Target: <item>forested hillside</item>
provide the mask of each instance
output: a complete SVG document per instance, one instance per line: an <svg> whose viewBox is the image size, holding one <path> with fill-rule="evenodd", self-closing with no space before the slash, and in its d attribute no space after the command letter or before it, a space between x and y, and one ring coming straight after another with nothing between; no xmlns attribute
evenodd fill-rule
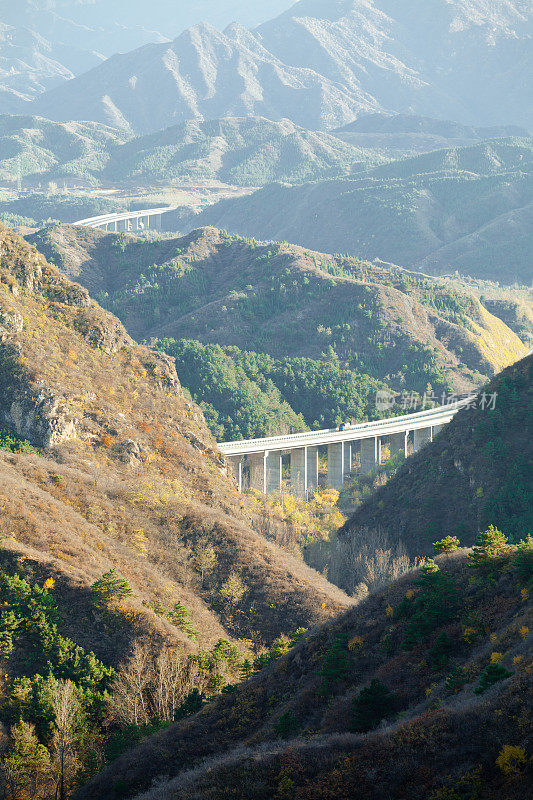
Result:
<svg viewBox="0 0 533 800"><path fill-rule="evenodd" d="M461 411L440 433L433 442L407 461L394 477L360 508L339 534L339 540L357 538L359 528L381 528L395 540L400 538L413 556L432 552L432 543L447 536L457 536L463 545L471 546L480 530L493 523L514 542L533 527L533 434L532 419L533 385L532 378L533 356L529 355L496 377L485 390L485 409L482 402L475 408Z"/></svg>
<svg viewBox="0 0 533 800"><path fill-rule="evenodd" d="M134 139L128 145L114 148L111 153L111 159L101 177L113 182L162 183L166 185L183 180L196 180L217 179L229 184L247 186L260 186L276 181L295 183L346 174L372 166L384 160L376 153L352 146L326 133L308 131L295 125L288 118L277 122L257 117L245 118L228 118L203 122L190 121L154 134Z"/></svg>
<svg viewBox="0 0 533 800"><path fill-rule="evenodd" d="M377 389L385 388L385 384L363 373L344 369L338 359L274 358L266 354L242 350L234 346L225 347L188 340L159 339L156 343L157 348L174 357L182 380L202 409L211 431L222 441L271 435L285 432L332 427L343 420L372 418L378 413L375 402Z"/></svg>
<svg viewBox="0 0 533 800"><path fill-rule="evenodd" d="M71 277L85 285L100 302L116 313L136 339L192 340L224 347L224 352L196 348L195 356L225 363L229 371L219 390L231 388L230 372L244 368L248 378L272 398L261 411L259 407L250 412L257 422L246 421L240 432L273 431L266 408L273 401L278 407L279 431L293 425L288 408L278 405L284 401L311 426L335 423L347 415L359 419L369 415L374 391L384 383L395 389L424 393L429 382L435 391L468 391L526 351L519 339L502 321L488 313L473 294L409 274L390 266L309 251L288 244L260 243L233 237L213 229L200 229L181 239L147 242L134 237L63 226L47 228L29 239ZM199 373L188 374L189 387L199 402L204 401L226 416L225 433L231 430L228 408L214 402ZM215 415L207 411L218 433Z"/></svg>
<svg viewBox="0 0 533 800"><path fill-rule="evenodd" d="M526 796L529 774L531 599L531 538L516 547L508 547L503 536L492 530L482 538L474 555L458 554L442 557L368 597L351 611L309 635L291 651L248 682L197 715L152 738L116 762L77 795L80 800L129 798L199 800L233 797L243 799L296 798L300 800L343 800L360 795L370 799L431 800L484 797L488 800L519 800Z"/></svg>
<svg viewBox="0 0 533 800"><path fill-rule="evenodd" d="M379 258L436 275L456 272L509 285L515 283L530 285L529 254L531 249L532 179L532 139L488 142L467 148L457 148L434 152L376 167L366 176L350 180L324 181L297 186L272 185L244 198L222 201L190 220L190 225L213 225L241 235L264 239L285 240L326 252L345 252L364 259Z"/></svg>
<svg viewBox="0 0 533 800"><path fill-rule="evenodd" d="M0 120L0 181L16 183L19 177L27 183L29 178L34 185L41 182L45 187L49 181L63 181L85 185L97 184L97 175L103 171L109 157L109 150L112 145L124 143L128 138L123 132L91 122L76 122L60 124L36 117L1 115Z"/></svg>
<svg viewBox="0 0 533 800"><path fill-rule="evenodd" d="M294 183L350 174L387 161L380 153L354 146L326 133L305 130L286 119L274 122L262 117L242 118L231 117L203 122L191 120L147 136L134 138L123 130L89 122L53 122L39 117L1 115L0 120L0 183L16 186L19 176L24 187L48 186L49 181L78 187L99 186L169 186L193 182L221 181L228 184L255 187L278 181Z"/></svg>

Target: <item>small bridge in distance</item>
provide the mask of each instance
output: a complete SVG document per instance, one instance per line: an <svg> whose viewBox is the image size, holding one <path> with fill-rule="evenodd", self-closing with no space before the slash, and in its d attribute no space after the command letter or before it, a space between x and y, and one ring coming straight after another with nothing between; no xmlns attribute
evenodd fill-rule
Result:
<svg viewBox="0 0 533 800"><path fill-rule="evenodd" d="M106 214L77 221L72 223L73 225L93 228L111 232L123 232L136 233L148 230L161 230L163 227L163 219L165 215L178 211L178 206L167 207L134 211L130 211Z"/></svg>

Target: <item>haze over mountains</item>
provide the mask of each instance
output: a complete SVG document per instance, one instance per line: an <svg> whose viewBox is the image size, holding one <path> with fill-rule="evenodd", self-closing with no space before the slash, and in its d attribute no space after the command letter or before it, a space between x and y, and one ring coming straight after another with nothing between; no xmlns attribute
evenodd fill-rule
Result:
<svg viewBox="0 0 533 800"><path fill-rule="evenodd" d="M59 121L88 118L144 134L188 119L259 114L275 120L286 116L304 127L327 129L349 122L361 111L393 110L447 118L478 125L518 124L528 126L532 124L530 93L526 76L530 73L531 4L498 0L489 5L478 0L448 3L441 0L403 4L393 0L325 2L303 0L284 14L252 31L236 23L221 31L206 23L195 25L169 43L151 44L109 60L85 74L37 98L31 111ZM150 89L157 85L157 95Z"/></svg>
<svg viewBox="0 0 533 800"><path fill-rule="evenodd" d="M193 3L175 3L168 0L155 0L149 4L135 0L37 0L3 0L0 4L0 75L2 83L0 90L0 112L10 112L21 106L20 102L29 99L58 84L92 68L117 52L125 52L151 42L166 42L187 28L203 19L222 28L236 19L246 25L253 25L290 6L290 0L273 0L266 11L259 2L244 2L240 0L217 0L216 5L207 0L197 0Z"/></svg>
<svg viewBox="0 0 533 800"><path fill-rule="evenodd" d="M434 274L460 273L510 284L514 282L529 284L531 280L531 224L533 204L531 139L511 139L487 142L469 147L447 149L375 167L366 174L349 179L323 181L295 186L274 184L244 198L222 201L191 219L191 224L212 225L247 236L293 242L315 249L345 253L364 258L379 258Z"/></svg>
<svg viewBox="0 0 533 800"><path fill-rule="evenodd" d="M0 797L12 800L440 800L523 800L531 783L531 599L533 590L532 391L533 102L532 91L533 0L299 0L152 0L0 0L0 221L0 270ZM435 427L433 415L383 426L382 420L454 401L459 394L467 400L448 425ZM278 435L280 440L225 448L216 443ZM306 446L289 452L288 434L305 431ZM248 451L242 459L222 455L229 449Z"/></svg>

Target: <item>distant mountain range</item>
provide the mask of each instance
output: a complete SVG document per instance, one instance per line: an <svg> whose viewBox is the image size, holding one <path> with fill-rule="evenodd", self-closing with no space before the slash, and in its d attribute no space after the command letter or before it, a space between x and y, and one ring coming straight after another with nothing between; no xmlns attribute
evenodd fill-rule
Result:
<svg viewBox="0 0 533 800"><path fill-rule="evenodd" d="M307 180L348 174L379 163L385 159L371 151L356 147L326 133L308 131L295 125L288 119L272 122L264 118L250 117L204 121L190 121L157 133L134 139L124 145L112 149L109 162L102 174L103 178L112 183L136 182L145 185L159 182L163 184L198 179L217 179L232 185L258 186L277 181L297 183Z"/></svg>
<svg viewBox="0 0 533 800"><path fill-rule="evenodd" d="M247 25L255 25L269 16L261 5L239 0L197 0L193 3L176 3L171 0L154 0L149 4L135 0L5 0L0 0L0 75L2 85L0 92L0 113L10 113L22 109L25 100L31 99L43 92L90 69L117 52L125 52L149 43L169 41L188 27L204 19L216 25L224 27L236 19ZM275 14L290 6L290 0L273 0L269 5L269 14Z"/></svg>
<svg viewBox="0 0 533 800"><path fill-rule="evenodd" d="M351 122L361 112L390 110L458 120L469 125L533 124L531 89L526 76L532 72L531 37L532 27L531 4L515 0L467 0L401 3L397 0L302 0L288 11L253 31L234 23L221 32L208 23L194 25L171 42L151 43L123 55L115 55L88 72L38 97L31 111L56 120L89 119L139 133L149 133L193 118L210 119L228 116L260 115L275 120L287 117L297 124L314 129L329 129Z"/></svg>
<svg viewBox="0 0 533 800"><path fill-rule="evenodd" d="M14 185L20 172L25 187L59 181L81 185L171 185L190 181L217 180L236 185L259 186L275 181L296 183L308 180L347 175L387 161L383 155L352 145L324 132L311 132L297 126L289 120L273 122L263 118L230 118L202 122L193 120L160 132L131 140L127 132L96 123L69 122L57 123L39 117L0 115L0 181L7 185Z"/></svg>
<svg viewBox="0 0 533 800"><path fill-rule="evenodd" d="M109 158L109 152L112 145L123 143L130 138L124 132L91 122L80 122L58 123L31 116L0 115L0 181L7 184L16 182L19 176L27 182L29 178L33 185L51 180L67 179L84 181L89 184L97 182L97 176L102 172Z"/></svg>
<svg viewBox="0 0 533 800"><path fill-rule="evenodd" d="M467 126L455 122L431 118L413 114L369 113L359 115L355 121L329 132L333 135L355 146L382 152L392 159L452 147L462 147L472 144L476 144L484 140L506 137L528 137L529 133L526 129L511 125L484 127Z"/></svg>
<svg viewBox="0 0 533 800"><path fill-rule="evenodd" d="M530 254L532 242L533 200L533 144L531 139L511 139L488 142L464 148L447 149L375 167L364 176L291 186L277 184L268 186L244 198L222 201L189 220L189 226L212 225L239 234L265 240L287 241L328 252L342 252L363 258L379 258L434 274L460 273L509 284L516 282L527 284L531 282Z"/></svg>

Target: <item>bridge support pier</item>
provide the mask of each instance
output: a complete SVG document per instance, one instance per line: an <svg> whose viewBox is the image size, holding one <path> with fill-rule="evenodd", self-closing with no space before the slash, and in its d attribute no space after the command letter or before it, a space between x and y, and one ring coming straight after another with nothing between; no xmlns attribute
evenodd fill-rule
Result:
<svg viewBox="0 0 533 800"><path fill-rule="evenodd" d="M256 489L258 492L266 493L266 457L264 453L249 454L248 459L250 474L249 478L250 488Z"/></svg>
<svg viewBox="0 0 533 800"><path fill-rule="evenodd" d="M432 440L436 439L435 438L442 429L445 426L441 425L437 425L432 427Z"/></svg>
<svg viewBox="0 0 533 800"><path fill-rule="evenodd" d="M306 498L308 483L308 475L307 448L298 448L290 451L290 469L291 491L294 496L302 499Z"/></svg>
<svg viewBox="0 0 533 800"><path fill-rule="evenodd" d="M294 449L290 451L290 469L291 491L294 496L300 499L307 499L309 492L316 492L318 488L318 447L314 446Z"/></svg>
<svg viewBox="0 0 533 800"><path fill-rule="evenodd" d="M417 452L421 449L427 444L432 441L432 427L420 429L415 429L414 434L414 452Z"/></svg>
<svg viewBox="0 0 533 800"><path fill-rule="evenodd" d="M282 451L267 451L265 455L266 481L266 493L268 494L279 493L281 489L282 473Z"/></svg>
<svg viewBox="0 0 533 800"><path fill-rule="evenodd" d="M379 437L374 437L361 440L361 474L369 474L379 466L381 459L381 441Z"/></svg>
<svg viewBox="0 0 533 800"><path fill-rule="evenodd" d="M318 491L319 482L318 481L318 446L310 446L306 448L307 456L307 486L308 492L314 492Z"/></svg>
<svg viewBox="0 0 533 800"><path fill-rule="evenodd" d="M345 476L350 474L352 470L352 442L344 442L343 468L343 473Z"/></svg>
<svg viewBox="0 0 533 800"><path fill-rule="evenodd" d="M328 444L327 464L328 472L328 484L334 488L341 489L344 482L344 442L340 442L338 443Z"/></svg>
<svg viewBox="0 0 533 800"><path fill-rule="evenodd" d="M402 432L400 433L391 435L389 443L390 449L390 457L392 458L400 453L403 453L404 457L407 457L407 452L408 432Z"/></svg>

